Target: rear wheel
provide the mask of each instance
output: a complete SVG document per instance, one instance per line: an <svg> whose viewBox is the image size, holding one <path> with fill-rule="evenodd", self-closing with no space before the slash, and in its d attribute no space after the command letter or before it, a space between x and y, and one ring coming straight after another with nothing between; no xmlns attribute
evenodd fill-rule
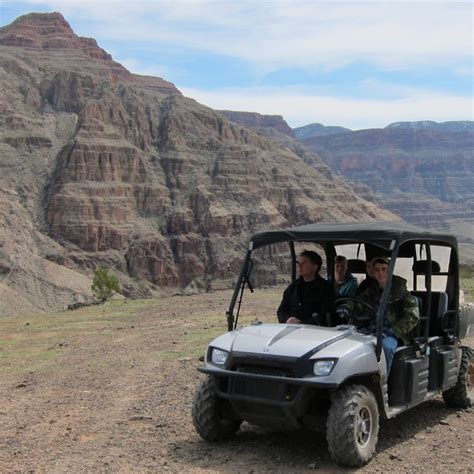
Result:
<svg viewBox="0 0 474 474"><path fill-rule="evenodd" d="M207 377L202 383L195 395L193 400L192 413L193 423L198 433L204 440L214 442L230 438L234 435L241 425L242 421L232 417L232 412L227 401L218 397L215 390L215 383L213 377Z"/></svg>
<svg viewBox="0 0 474 474"><path fill-rule="evenodd" d="M474 395L474 350L468 347L461 347L462 353L460 366L458 376L458 380L455 386L443 392L443 399L448 406L454 408L467 408L472 407Z"/></svg>
<svg viewBox="0 0 474 474"><path fill-rule="evenodd" d="M355 467L363 465L370 460L374 453L378 438L379 424L379 413L376 399L372 392L366 387L362 385L352 385L344 388L334 394L328 416L327 425L327 436L328 446L331 456L335 462L341 465Z"/></svg>

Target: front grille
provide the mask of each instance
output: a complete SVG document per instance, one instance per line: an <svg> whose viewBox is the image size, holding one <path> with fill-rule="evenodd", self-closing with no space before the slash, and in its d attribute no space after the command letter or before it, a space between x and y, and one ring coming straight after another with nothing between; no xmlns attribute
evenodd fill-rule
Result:
<svg viewBox="0 0 474 474"><path fill-rule="evenodd" d="M284 382L277 381L259 380L258 378L230 377L228 388L228 393L232 395L276 401L289 401L293 399L295 395L295 387L291 386ZM290 377L289 372L283 369L269 367L249 366L238 366L234 369L237 372L257 375L281 377Z"/></svg>
<svg viewBox="0 0 474 474"><path fill-rule="evenodd" d="M283 377L290 377L289 371L283 369L270 367L254 366L250 366L240 365L235 368L235 371L240 372L252 374L272 376Z"/></svg>
<svg viewBox="0 0 474 474"><path fill-rule="evenodd" d="M285 400L285 396L287 388L287 385L282 383L265 381L252 379L239 378L235 377L229 381L229 394L269 400L281 401Z"/></svg>

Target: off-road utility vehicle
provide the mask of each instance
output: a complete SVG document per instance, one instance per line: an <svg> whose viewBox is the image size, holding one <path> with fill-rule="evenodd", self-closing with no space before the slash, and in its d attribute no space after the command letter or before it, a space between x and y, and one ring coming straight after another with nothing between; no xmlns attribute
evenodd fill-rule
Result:
<svg viewBox="0 0 474 474"><path fill-rule="evenodd" d="M280 429L297 429L303 426L314 427L314 420L325 419L328 448L335 463L348 466L361 466L372 457L377 444L380 416L390 418L440 394L448 406L462 409L471 406L473 379L473 351L461 345L462 338L474 336L474 306L459 304L458 252L456 238L450 235L424 230L407 224L373 222L364 224L318 224L258 233L251 238L242 268L227 312L228 332L211 342L206 352L204 366L198 370L208 375L194 396L192 414L196 430L204 440L217 441L234 436L243 421ZM376 322L376 336L357 331L360 323L357 319L345 325L338 324L334 312L320 325L264 323L257 321L238 329L238 320L245 286L251 288L254 260L266 263L262 275L268 274L268 265L273 262L275 271L283 268L282 249L289 256L287 268L292 279L296 278L297 250L316 245L325 256L326 276L331 279L334 275L334 258L337 254L348 255L352 273L365 277L365 261L377 256L390 257L389 276L378 308L369 310ZM384 315L394 274L404 277L413 296L417 299L420 313L419 323L412 331L412 344L397 347L389 377L381 343Z"/></svg>

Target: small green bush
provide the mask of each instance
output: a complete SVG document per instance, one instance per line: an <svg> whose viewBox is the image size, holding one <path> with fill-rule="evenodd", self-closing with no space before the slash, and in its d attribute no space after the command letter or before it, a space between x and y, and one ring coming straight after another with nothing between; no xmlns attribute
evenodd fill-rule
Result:
<svg viewBox="0 0 474 474"><path fill-rule="evenodd" d="M101 301L106 301L111 298L114 292L119 292L120 290L118 277L114 274L108 271L106 267L101 266L94 271L94 275L93 282L91 288L96 298Z"/></svg>

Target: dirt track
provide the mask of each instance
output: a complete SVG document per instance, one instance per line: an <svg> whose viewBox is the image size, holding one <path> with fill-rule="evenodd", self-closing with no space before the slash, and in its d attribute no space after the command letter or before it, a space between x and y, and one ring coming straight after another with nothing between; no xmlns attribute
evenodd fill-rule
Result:
<svg viewBox="0 0 474 474"><path fill-rule="evenodd" d="M224 313L229 297L229 291L210 294L163 298L156 302L117 302L102 308L89 308L60 314L54 317L26 317L0 321L0 353L3 361L0 374L0 472L287 472L340 471L329 458L324 433L306 432L268 435L254 426L244 425L234 441L214 445L203 442L194 431L190 415L192 396L202 377L196 370L200 363L198 357L207 342L225 329ZM459 412L446 408L441 398L426 403L394 419L382 422L377 455L361 472L474 472L474 410ZM22 365L24 344L41 346L43 352L53 354L37 365ZM279 293L267 289L267 297L258 310L273 312Z"/></svg>

